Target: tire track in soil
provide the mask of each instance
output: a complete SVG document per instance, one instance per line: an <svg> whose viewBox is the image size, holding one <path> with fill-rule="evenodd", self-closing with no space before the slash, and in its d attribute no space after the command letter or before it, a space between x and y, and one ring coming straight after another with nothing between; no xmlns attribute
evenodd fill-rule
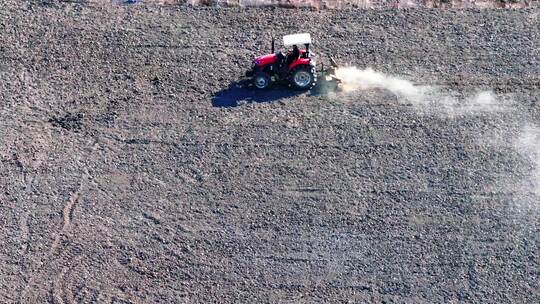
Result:
<svg viewBox="0 0 540 304"><path fill-rule="evenodd" d="M49 252L49 255L53 255L56 250L59 246L62 237L69 232L73 218L74 207L78 203L81 191L85 183L83 178L77 190L73 193L63 209L63 224L60 232L56 235Z"/></svg>
<svg viewBox="0 0 540 304"><path fill-rule="evenodd" d="M29 215L28 211L25 211L21 216L19 220L19 225L21 233L21 250L24 255L28 253L29 247L29 230L28 219Z"/></svg>
<svg viewBox="0 0 540 304"><path fill-rule="evenodd" d="M51 247L46 256L43 265L36 270L37 274L30 277L27 281L20 295L19 302L24 302L30 289L34 284L38 276L42 274L47 275L42 271L52 263L52 259L60 245L62 237L70 231L73 220L74 210L79 200L81 193L91 179L92 177L87 169L85 169L77 190L72 194L62 209L62 227L53 240ZM62 297L55 296L59 294L67 294L67 303L75 303L74 298L70 291L63 289L65 291L58 291L58 285L62 286L65 276L69 270L79 263L82 257L79 256L74 260L72 256L68 255L67 261L69 266L64 267L60 273L52 282L52 289L50 292L54 303L64 303ZM90 153L92 156L99 145L97 138L93 144Z"/></svg>
<svg viewBox="0 0 540 304"><path fill-rule="evenodd" d="M37 278L47 266L49 266L52 261L51 257L54 255L60 244L62 237L69 232L73 218L74 208L79 200L80 194L85 184L85 178L83 177L76 191L72 194L63 208L62 214L63 220L62 228L57 234L54 239L43 264L43 265L36 270L37 273L29 278L21 293L20 302L25 302L25 301L30 290L34 285ZM54 290L55 284L58 280L62 281L66 271L66 266L57 278L53 282L53 300L55 299L54 294L55 294ZM64 303L62 302L53 301L56 303ZM27 226L27 221L25 221L25 225Z"/></svg>
<svg viewBox="0 0 540 304"><path fill-rule="evenodd" d="M63 209L62 216L63 214L63 224L62 228L55 238L51 247L49 256L52 256L59 247L62 237L70 231L73 220L73 216L75 208L79 201L80 195L83 190L89 183L93 183L92 177L87 168L85 171L78 188L70 197ZM69 288L65 288L64 279L66 275L72 272L72 269L81 263L82 256L78 256L74 258L69 253L67 257L68 266L65 266L59 274L54 278L51 293L53 302L61 304L68 303L76 303L73 294ZM97 137L93 143L90 155L93 155L99 145Z"/></svg>
<svg viewBox="0 0 540 304"><path fill-rule="evenodd" d="M89 180L91 180L91 176L88 170L85 169L78 188L70 197L68 201L64 207L62 213L63 219L63 223L62 227L60 231L56 236L52 244L49 255L55 254L54 253L59 246L61 241L62 237L69 232L73 218L74 209L79 200L83 187L87 185ZM94 141L89 155L93 155L99 145L97 137Z"/></svg>
<svg viewBox="0 0 540 304"><path fill-rule="evenodd" d="M74 267L81 262L82 258L83 257L79 256L72 261L71 265L62 268L62 270L58 276L54 279L52 286L52 292L51 290L53 302L61 304L66 303L76 303L73 295L69 288L65 288L63 282L64 282L64 278L68 272L70 273Z"/></svg>

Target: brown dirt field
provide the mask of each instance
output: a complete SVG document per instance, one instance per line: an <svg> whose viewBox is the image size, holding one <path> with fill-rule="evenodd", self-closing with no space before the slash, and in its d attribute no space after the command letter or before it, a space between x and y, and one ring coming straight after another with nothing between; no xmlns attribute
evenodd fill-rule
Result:
<svg viewBox="0 0 540 304"><path fill-rule="evenodd" d="M138 4L101 6L43 1L5 1L0 4L0 303L536 303L540 302L538 152L540 33L538 8L515 10L362 10L324 11L265 8L198 8ZM314 38L314 53L333 53L339 62L396 75L418 84L437 85L451 94L468 95L480 90L492 90L499 99L512 99L512 107L501 111L443 114L435 102L422 108L400 101L384 89L325 95L294 92L278 86L266 92L235 88L233 84L249 65L252 55L268 52L268 36L308 30Z"/></svg>

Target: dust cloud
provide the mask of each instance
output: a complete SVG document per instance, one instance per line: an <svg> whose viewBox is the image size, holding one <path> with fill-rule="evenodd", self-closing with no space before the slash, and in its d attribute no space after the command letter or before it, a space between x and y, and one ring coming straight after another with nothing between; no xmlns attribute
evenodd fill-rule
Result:
<svg viewBox="0 0 540 304"><path fill-rule="evenodd" d="M519 136L514 142L514 148L523 156L528 160L532 167L530 172L522 186L526 191L534 194L535 195L540 195L540 128L533 125L526 125L521 131Z"/></svg>
<svg viewBox="0 0 540 304"><path fill-rule="evenodd" d="M444 91L436 86L424 85L416 85L408 80L378 72L370 68L362 70L355 67L344 67L336 69L336 77L341 80L341 88L345 93L359 90L382 89L389 91L398 97L398 102L405 103L410 103L427 111L434 113L450 115L459 114L471 114L483 112L489 112L502 111L512 105L511 101L498 98L490 91L479 91L470 96L465 96L460 92Z"/></svg>
<svg viewBox="0 0 540 304"><path fill-rule="evenodd" d="M417 85L408 80L378 72L370 68L362 69L355 67L343 67L336 69L336 77L341 80L341 89L345 94L360 90L387 90L396 96L399 103L413 105L419 112L452 117L467 115L486 114L497 112L505 114L515 110L516 103L510 98L494 94L492 91L484 91L478 90L471 94L429 85ZM531 194L536 196L540 195L540 129L532 119L524 119L521 129L515 137L505 139L512 144L513 149L527 161L531 167L526 177L521 181L519 186L521 194Z"/></svg>

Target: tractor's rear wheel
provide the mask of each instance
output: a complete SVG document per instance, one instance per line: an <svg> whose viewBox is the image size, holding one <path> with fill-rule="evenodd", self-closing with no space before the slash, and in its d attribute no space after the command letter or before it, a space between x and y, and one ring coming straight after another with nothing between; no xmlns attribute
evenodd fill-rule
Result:
<svg viewBox="0 0 540 304"><path fill-rule="evenodd" d="M256 88L259 89L265 89L269 87L271 81L269 75L263 72L257 72L253 78L253 82Z"/></svg>
<svg viewBox="0 0 540 304"><path fill-rule="evenodd" d="M302 65L295 68L292 73L291 78L292 82L297 89L304 90L312 88L315 84L317 80L316 72L315 71L315 67L308 65Z"/></svg>

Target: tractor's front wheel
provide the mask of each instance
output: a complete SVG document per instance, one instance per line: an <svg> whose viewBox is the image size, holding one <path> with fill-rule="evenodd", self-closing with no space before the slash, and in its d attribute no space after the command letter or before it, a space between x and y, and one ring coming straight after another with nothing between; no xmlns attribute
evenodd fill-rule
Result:
<svg viewBox="0 0 540 304"><path fill-rule="evenodd" d="M253 82L256 88L259 89L266 89L270 84L270 78L268 74L261 72L258 73L257 72L253 78Z"/></svg>
<svg viewBox="0 0 540 304"><path fill-rule="evenodd" d="M315 67L307 65L303 65L295 68L292 73L291 78L292 82L297 89L304 90L312 88L315 84L317 80L316 76Z"/></svg>

